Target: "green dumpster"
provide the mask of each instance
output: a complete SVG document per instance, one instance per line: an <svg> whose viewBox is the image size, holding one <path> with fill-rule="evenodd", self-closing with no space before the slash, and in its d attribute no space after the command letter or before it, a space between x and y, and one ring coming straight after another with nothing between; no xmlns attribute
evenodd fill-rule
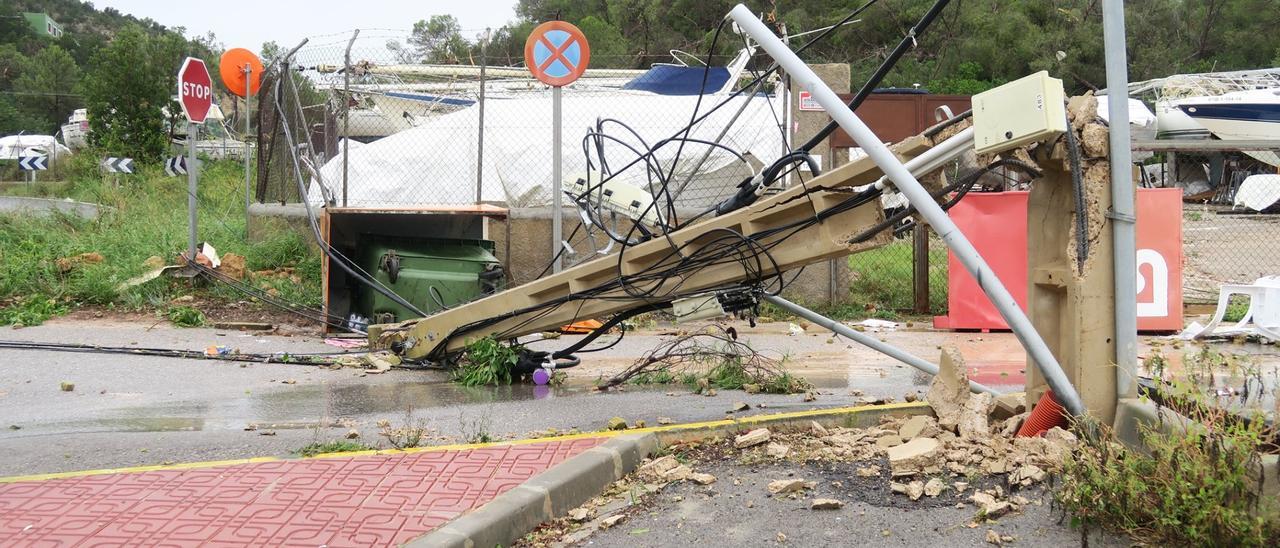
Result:
<svg viewBox="0 0 1280 548"><path fill-rule="evenodd" d="M364 234L359 237L359 265L378 281L428 314L476 299L500 289L506 275L494 254L494 242L488 240L392 237L379 235ZM355 311L376 323L399 322L419 316L368 286L358 288Z"/></svg>

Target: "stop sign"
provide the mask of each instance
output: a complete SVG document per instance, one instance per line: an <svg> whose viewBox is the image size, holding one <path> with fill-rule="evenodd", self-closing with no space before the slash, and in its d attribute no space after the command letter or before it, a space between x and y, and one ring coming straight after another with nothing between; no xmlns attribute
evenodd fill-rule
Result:
<svg viewBox="0 0 1280 548"><path fill-rule="evenodd" d="M178 73L178 96L184 114L190 123L203 123L211 107L212 101L212 84L210 76L204 61L198 58L188 57L184 61Z"/></svg>

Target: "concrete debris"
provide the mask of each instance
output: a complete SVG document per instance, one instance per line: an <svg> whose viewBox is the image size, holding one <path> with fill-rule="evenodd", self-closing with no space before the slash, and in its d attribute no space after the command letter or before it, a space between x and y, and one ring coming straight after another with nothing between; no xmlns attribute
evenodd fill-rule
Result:
<svg viewBox="0 0 1280 548"><path fill-rule="evenodd" d="M771 434L767 428L761 428L750 431L745 434L740 435L735 438L735 447L741 449L762 444L770 440Z"/></svg>
<svg viewBox="0 0 1280 548"><path fill-rule="evenodd" d="M610 528L616 525L624 519L625 519L625 515L620 514L612 516L606 518L601 521L601 528L606 529Z"/></svg>
<svg viewBox="0 0 1280 548"><path fill-rule="evenodd" d="M993 530L988 529L985 538L986 542L990 544L999 546L1001 543L1001 536Z"/></svg>
<svg viewBox="0 0 1280 548"><path fill-rule="evenodd" d="M816 421L810 421L810 427L813 432L813 434L822 437L829 435L828 430Z"/></svg>
<svg viewBox="0 0 1280 548"><path fill-rule="evenodd" d="M806 391L803 397L803 402L811 402L816 401L817 397L817 393L813 391Z"/></svg>
<svg viewBox="0 0 1280 548"><path fill-rule="evenodd" d="M802 335L806 332L802 327L794 323L789 323L788 327L790 336L797 336Z"/></svg>
<svg viewBox="0 0 1280 548"><path fill-rule="evenodd" d="M297 384L297 379L287 379L280 382L283 384L293 385Z"/></svg>
<svg viewBox="0 0 1280 548"><path fill-rule="evenodd" d="M346 435L346 439L356 439L360 437L360 432L356 429L350 429Z"/></svg>
<svg viewBox="0 0 1280 548"><path fill-rule="evenodd" d="M911 500L914 501L919 500L925 492L924 483L917 480L909 483L906 487L906 493Z"/></svg>
<svg viewBox="0 0 1280 548"><path fill-rule="evenodd" d="M936 497L946 489L946 484L940 478L934 477L929 480L924 486L924 494L930 497Z"/></svg>
<svg viewBox="0 0 1280 548"><path fill-rule="evenodd" d="M74 383L64 381L60 383L60 390L64 392L69 392L74 391L75 385Z"/></svg>
<svg viewBox="0 0 1280 548"><path fill-rule="evenodd" d="M991 459L984 461L984 468L987 473L992 474L1003 474L1008 472L1009 468L1009 463L1003 458L998 459Z"/></svg>
<svg viewBox="0 0 1280 548"><path fill-rule="evenodd" d="M1047 473L1039 467L1034 465L1026 465L1016 469L1008 476L1007 480L1010 485L1020 484L1026 486L1043 481L1047 477Z"/></svg>
<svg viewBox="0 0 1280 548"><path fill-rule="evenodd" d="M898 434L902 440L910 440L919 437L933 437L941 433L934 418L926 415L916 415L907 420L898 431Z"/></svg>
<svg viewBox="0 0 1280 548"><path fill-rule="evenodd" d="M775 537L776 542L780 544L786 542L787 538L787 536L782 532L777 532L776 536Z"/></svg>
<svg viewBox="0 0 1280 548"><path fill-rule="evenodd" d="M681 465L673 456L668 455L661 457L639 467L636 473L643 478L660 478Z"/></svg>
<svg viewBox="0 0 1280 548"><path fill-rule="evenodd" d="M962 493L968 489L970 483L966 482L956 481L958 482L953 483L953 487L958 493Z"/></svg>
<svg viewBox="0 0 1280 548"><path fill-rule="evenodd" d="M612 417L607 423L606 428L609 430L623 430L627 429L628 425L626 420L620 417Z"/></svg>
<svg viewBox="0 0 1280 548"><path fill-rule="evenodd" d="M903 442L902 437L895 433L890 433L876 439L876 445L883 449L888 449L902 444Z"/></svg>
<svg viewBox="0 0 1280 548"><path fill-rule="evenodd" d="M673 418L665 417L658 417L656 422L660 425L667 425L674 424Z"/></svg>
<svg viewBox="0 0 1280 548"><path fill-rule="evenodd" d="M881 468L877 465L869 465L871 466L858 467L855 471L856 475L860 477L878 477L881 473Z"/></svg>
<svg viewBox="0 0 1280 548"><path fill-rule="evenodd" d="M709 485L717 481L717 478L713 475L705 473L690 473L686 479L695 483L702 485Z"/></svg>
<svg viewBox="0 0 1280 548"><path fill-rule="evenodd" d="M362 358L369 373L382 373L388 371L392 368L401 364L402 360L399 356L389 351L380 351L367 354Z"/></svg>
<svg viewBox="0 0 1280 548"><path fill-rule="evenodd" d="M958 348L953 345L943 346L939 367L939 372L930 383L926 398L938 418L938 422L942 429L955 431L960 421L964 408L968 402L970 392L963 358Z"/></svg>
<svg viewBox="0 0 1280 548"><path fill-rule="evenodd" d="M686 465L680 465L669 470L663 474L660 479L667 481L682 481L690 478L693 473L691 468ZM714 481L714 476L711 480Z"/></svg>
<svg viewBox="0 0 1280 548"><path fill-rule="evenodd" d="M727 411L730 413L741 412L750 410L750 405L744 402L738 401L740 402L735 402L731 410Z"/></svg>
<svg viewBox="0 0 1280 548"><path fill-rule="evenodd" d="M1085 157L1090 158L1106 158L1109 154L1109 134L1107 126L1099 123L1091 123L1086 125L1082 133L1080 141L1081 148Z"/></svg>
<svg viewBox="0 0 1280 548"><path fill-rule="evenodd" d="M845 504L841 501L836 499L819 498L812 501L810 506L811 510L834 510L842 508Z"/></svg>
<svg viewBox="0 0 1280 548"><path fill-rule="evenodd" d="M770 494L783 494L802 491L814 488L817 483L800 479L784 479L782 480L776 480L772 481L767 485L767 489Z"/></svg>
<svg viewBox="0 0 1280 548"><path fill-rule="evenodd" d="M1091 90L1082 95L1070 97L1068 100L1067 110L1072 127L1078 131L1082 129L1088 124L1093 123L1097 121L1097 115L1098 101Z"/></svg>
<svg viewBox="0 0 1280 548"><path fill-rule="evenodd" d="M632 428L641 429L646 427L646 422L642 419L637 419L632 426Z"/></svg>
<svg viewBox="0 0 1280 548"><path fill-rule="evenodd" d="M1004 421L998 432L1001 436L1008 437L1013 437L1020 428L1022 424L1031 413L1028 411L1010 417Z"/></svg>
<svg viewBox="0 0 1280 548"><path fill-rule="evenodd" d="M590 515L590 510L586 508L576 508L569 511L567 515L568 518L576 522L582 522L587 520Z"/></svg>
<svg viewBox="0 0 1280 548"><path fill-rule="evenodd" d="M761 390L759 384L743 384L743 390L748 394L758 394Z"/></svg>
<svg viewBox="0 0 1280 548"><path fill-rule="evenodd" d="M970 394L963 410L958 425L958 433L963 438L973 438L989 436L989 430L988 415L993 404L993 396L988 393Z"/></svg>
<svg viewBox="0 0 1280 548"><path fill-rule="evenodd" d="M707 397L715 397L717 394L717 390L713 388L710 388L703 394Z"/></svg>
<svg viewBox="0 0 1280 548"><path fill-rule="evenodd" d="M913 475L922 471L927 467L934 464L939 451L940 444L935 438L917 438L906 443L887 449L892 475L896 477Z"/></svg>
<svg viewBox="0 0 1280 548"><path fill-rule="evenodd" d="M997 500L996 497L986 492L979 491L971 495L970 499L979 509L980 515L988 519L995 519L1004 515L1014 510L1012 504L1006 501Z"/></svg>
<svg viewBox="0 0 1280 548"><path fill-rule="evenodd" d="M998 421L1004 421L1011 417L1022 413L1026 411L1025 401L1026 397L1024 392L1001 394L995 398L995 405L991 412L990 419Z"/></svg>
<svg viewBox="0 0 1280 548"><path fill-rule="evenodd" d="M769 443L766 448L766 454L771 457L780 459L786 457L791 451L788 445L776 443Z"/></svg>

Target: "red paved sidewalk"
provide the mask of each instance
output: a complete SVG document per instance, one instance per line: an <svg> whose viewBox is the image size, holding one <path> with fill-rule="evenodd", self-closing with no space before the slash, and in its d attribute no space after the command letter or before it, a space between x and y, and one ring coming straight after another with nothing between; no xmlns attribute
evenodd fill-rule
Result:
<svg viewBox="0 0 1280 548"><path fill-rule="evenodd" d="M546 469L605 441L603 437L396 454L272 461L189 469L115 473L0 484L0 546L388 546L406 542L489 500Z"/></svg>

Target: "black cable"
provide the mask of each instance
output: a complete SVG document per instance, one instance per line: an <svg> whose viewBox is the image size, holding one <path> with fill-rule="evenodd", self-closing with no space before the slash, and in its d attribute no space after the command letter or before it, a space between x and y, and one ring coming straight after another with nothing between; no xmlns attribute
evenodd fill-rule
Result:
<svg viewBox="0 0 1280 548"><path fill-rule="evenodd" d="M1077 267L1078 272L1083 272L1089 250L1088 233L1088 218L1085 205L1080 147L1075 134L1075 130L1068 116L1067 123L1066 139L1069 151L1070 169L1072 176L1076 218L1076 233Z"/></svg>
<svg viewBox="0 0 1280 548"><path fill-rule="evenodd" d="M945 7L949 4L950 0L937 0L886 58L847 105L852 110L856 110L874 90L905 53L912 47L916 45L916 38L926 30ZM838 124L833 120L807 141L795 150L808 151L828 137L837 129Z"/></svg>

